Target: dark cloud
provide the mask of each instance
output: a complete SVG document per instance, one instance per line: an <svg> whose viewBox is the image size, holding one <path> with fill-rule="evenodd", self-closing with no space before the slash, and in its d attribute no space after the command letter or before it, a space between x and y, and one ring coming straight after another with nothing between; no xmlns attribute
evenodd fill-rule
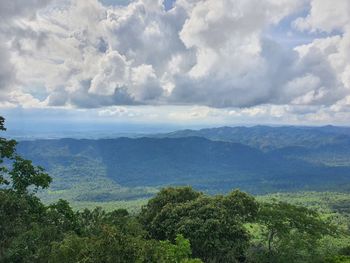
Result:
<svg viewBox="0 0 350 263"><path fill-rule="evenodd" d="M7 50L5 46L0 42L0 92L10 87L11 85L15 80L15 75L16 75L14 67L10 62L10 58ZM0 40L1 42L1 37Z"/></svg>
<svg viewBox="0 0 350 263"><path fill-rule="evenodd" d="M90 89L91 84L91 80L85 80L80 83L80 87L75 91L70 94L69 99L69 103L79 108L97 108L105 106L122 105L139 105L139 103L135 101L135 99L129 94L127 89L122 87L116 87L112 95L106 95L92 94L87 91ZM61 90L61 92L56 94L56 101L61 100L59 101L68 100L66 91Z"/></svg>

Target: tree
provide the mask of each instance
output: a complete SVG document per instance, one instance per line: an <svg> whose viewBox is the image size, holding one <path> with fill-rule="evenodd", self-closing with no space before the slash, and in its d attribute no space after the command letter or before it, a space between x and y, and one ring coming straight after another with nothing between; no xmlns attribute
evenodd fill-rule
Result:
<svg viewBox="0 0 350 263"><path fill-rule="evenodd" d="M46 208L37 197L33 195L38 188L47 188L52 179L45 173L41 167L34 166L31 161L23 159L15 151L16 141L7 139L0 137L0 224L0 257L3 261L14 262L21 262L26 259L31 257L30 245L37 246L33 242L29 242L29 236L36 236L43 228L37 226L45 216ZM4 123L5 119L0 116L0 131L5 131Z"/></svg>
<svg viewBox="0 0 350 263"><path fill-rule="evenodd" d="M225 197L221 196L209 197L189 189L184 190L183 188L176 189L172 188L162 190L153 200L152 198L142 211L140 217L148 219L143 221L152 238L163 240L174 240L179 233L190 240L193 251L193 256L197 257L206 262L234 262L243 261L245 252L249 244L249 236L244 226L247 221L252 220L257 213L258 206L253 198L246 194L236 191ZM179 198L182 192L186 192L186 198Z"/></svg>
<svg viewBox="0 0 350 263"><path fill-rule="evenodd" d="M5 158L9 159L13 159L14 157L15 148L16 144L17 144L15 140L7 140L4 138L0 137L0 185L9 184L8 180L5 179L5 175L8 171L7 167L3 166L4 160ZM6 131L6 129L4 125L5 120L1 115L0 118L0 131Z"/></svg>
<svg viewBox="0 0 350 263"><path fill-rule="evenodd" d="M304 262L306 256L312 256L315 250L317 242L325 235L333 235L337 233L335 227L321 219L319 214L315 211L307 208L282 202L275 202L271 203L262 203L260 207L259 216L259 221L263 228L263 238L266 242L268 262Z"/></svg>
<svg viewBox="0 0 350 263"><path fill-rule="evenodd" d="M50 176L46 173L45 173L43 168L39 166L34 166L30 160L25 160L15 152L15 147L17 143L15 140L8 140L4 138L0 137L0 185L10 185L10 189L20 194L26 194L30 187L32 187L35 193L39 188L47 188L52 180ZM0 131L5 131L4 123L5 119L0 116ZM4 165L4 163L7 159L8 161L7 165Z"/></svg>
<svg viewBox="0 0 350 263"><path fill-rule="evenodd" d="M179 187L177 188L169 187L163 189L153 198L148 201L147 205L143 207L140 214L138 218L145 228L147 230L150 232L150 235L159 239L165 239L165 236L159 236L159 233L153 233L154 228L151 226L154 219L161 210L167 205L174 205L197 199L202 193L194 191L191 187Z"/></svg>
<svg viewBox="0 0 350 263"><path fill-rule="evenodd" d="M175 244L173 244L169 241L160 241L160 245L162 253L160 257L161 261L165 263L165 262L170 263L198 263L202 262L201 260L197 259L190 259L191 254L192 254L190 242L189 240L184 238L183 235L180 234L176 236L175 240Z"/></svg>
<svg viewBox="0 0 350 263"><path fill-rule="evenodd" d="M150 262L165 263L201 263L202 261L198 259L191 259L191 250L189 241L181 235L177 236L175 245L168 241L164 241L146 240L139 237L134 237L129 235L120 233L117 229L106 226L103 231L99 235L91 237L82 237L75 234L70 234L61 242L57 242L53 244L52 251L48 258L48 262L53 263L59 263L63 262L68 263L82 262L93 263L97 262L114 263L126 263L133 262L146 263Z"/></svg>

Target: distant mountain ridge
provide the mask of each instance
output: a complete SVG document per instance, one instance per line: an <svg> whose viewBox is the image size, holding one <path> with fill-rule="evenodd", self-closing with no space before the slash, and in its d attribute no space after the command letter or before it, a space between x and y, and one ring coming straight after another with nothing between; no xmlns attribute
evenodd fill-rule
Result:
<svg viewBox="0 0 350 263"><path fill-rule="evenodd" d="M233 128L226 127L197 131L183 131L151 137L104 139L95 140L83 139L69 139L25 141L19 143L18 151L26 157L32 159L35 163L43 166L56 177L61 185L53 184L56 189L66 190L73 184L79 185L88 182L98 189L100 181L107 186L104 191L108 191L113 184L116 189L127 187L155 187L167 185L191 185L199 189L211 192L224 192L236 187L254 193L263 193L280 191L329 189L331 187L338 187L350 184L350 170L349 137L343 132L333 132L308 129L260 127L244 128ZM330 156L342 158L341 165L332 162ZM92 196L91 190L79 196L88 199ZM63 171L65 180L59 180ZM143 196L148 193L138 193ZM324 149L321 153L317 149ZM99 196L106 194L99 192Z"/></svg>
<svg viewBox="0 0 350 263"><path fill-rule="evenodd" d="M313 148L323 145L336 144L342 144L340 143L350 144L350 127L324 126L319 127L295 126L286 126L276 127L257 125L259 126L245 127L246 126L230 127L208 128L197 130L182 130L164 134L157 135L158 138L177 138L193 136L203 137L212 140L235 142L244 144L267 151L290 146L299 146Z"/></svg>

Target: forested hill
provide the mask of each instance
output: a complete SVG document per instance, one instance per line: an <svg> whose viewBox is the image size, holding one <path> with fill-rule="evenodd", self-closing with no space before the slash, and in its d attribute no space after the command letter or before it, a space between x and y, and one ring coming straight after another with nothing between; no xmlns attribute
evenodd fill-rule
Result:
<svg viewBox="0 0 350 263"><path fill-rule="evenodd" d="M241 143L267 151L292 146L297 146L311 148L315 148L326 145L350 145L350 127L324 126L320 127L286 126L276 127L257 125L259 126L247 127L229 127L209 128L197 130L181 130L169 133L159 134L155 137L162 138L180 138L192 136L196 136L214 140L234 142Z"/></svg>
<svg viewBox="0 0 350 263"><path fill-rule="evenodd" d="M262 193L278 191L309 189L328 189L332 187L346 186L350 181L350 168L345 161L340 165L329 164L325 161L314 160L312 154L312 148L304 147L285 148L268 152L239 143L216 141L198 137L182 137L178 138L125 138L90 140L65 139L55 140L21 141L18 146L18 152L28 158L33 160L35 164L44 166L55 179L54 181L60 182L59 178L54 177L66 176L70 181L64 180L68 185L73 181L77 183L88 180L108 180L123 187L177 185L191 185L197 188L211 192L220 192L238 188L254 193ZM318 147L330 147L330 144L323 144ZM338 151L336 145L330 152ZM63 190L66 186L60 186Z"/></svg>

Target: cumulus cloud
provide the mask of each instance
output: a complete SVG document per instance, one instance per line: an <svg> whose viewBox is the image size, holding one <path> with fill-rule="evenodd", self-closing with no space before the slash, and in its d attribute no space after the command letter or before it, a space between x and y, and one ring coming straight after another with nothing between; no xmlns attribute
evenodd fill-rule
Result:
<svg viewBox="0 0 350 263"><path fill-rule="evenodd" d="M318 31L331 32L335 30L343 30L344 26L349 25L350 21L350 2L345 0L334 1L326 0L311 0L310 4L311 8L309 14L305 17L301 17L297 19L294 23L295 26L301 30L309 30L313 32Z"/></svg>
<svg viewBox="0 0 350 263"><path fill-rule="evenodd" d="M117 51L111 51L106 56L101 59L99 67L99 71L92 79L90 87L89 92L99 94L112 95L115 89L122 86L126 84L128 75L128 68L126 60L125 62L125 57L121 56Z"/></svg>
<svg viewBox="0 0 350 263"><path fill-rule="evenodd" d="M310 43L296 48L302 58L311 63L313 71L323 78L322 82L323 86L314 93L314 98L320 97L331 98L333 102L329 109L336 113L341 109L345 111L349 106L348 102L350 98L350 42L350 2L345 0L336 1L322 0L312 0L310 4L311 7L310 12L305 18L297 18L293 25L300 30L312 32L326 32L334 34L321 38L317 38ZM330 85L332 89L327 89Z"/></svg>
<svg viewBox="0 0 350 263"><path fill-rule="evenodd" d="M18 82L16 76L16 69L11 60L11 45L9 44L10 40L18 34L17 28L13 26L15 18L26 18L33 19L37 10L47 5L52 0L29 0L27 1L17 0L11 1L0 1L0 101L5 105L13 105L13 101L10 101L14 93L8 94L8 93ZM22 102L23 96L18 95L17 103ZM31 95L27 93L26 97L31 97ZM27 35L31 34L27 31Z"/></svg>
<svg viewBox="0 0 350 263"><path fill-rule="evenodd" d="M166 10L161 0L135 0L125 5L107 6L96 0L81 1L77 0L54 1L36 0L25 1L15 0L13 4L0 9L2 19L7 22L0 26L0 87L13 91L12 104L22 104L24 93L31 97L30 102L36 105L88 108L95 108L122 105L198 105L216 108L241 108L242 114L257 116L263 114L279 115L301 107L312 109L344 110L349 105L350 83L350 3L346 0L280 0L177 0L171 10ZM267 32L292 16L304 13L305 8L309 8L307 14L295 19L287 30L297 30L316 37L308 43L294 47L285 46ZM208 110L195 110L192 117L208 115ZM34 87L44 87L45 91L38 95ZM238 115L237 110L228 110L230 116ZM0 100L10 102L3 94ZM300 110L292 113L303 115ZM117 109L115 115L123 114Z"/></svg>

